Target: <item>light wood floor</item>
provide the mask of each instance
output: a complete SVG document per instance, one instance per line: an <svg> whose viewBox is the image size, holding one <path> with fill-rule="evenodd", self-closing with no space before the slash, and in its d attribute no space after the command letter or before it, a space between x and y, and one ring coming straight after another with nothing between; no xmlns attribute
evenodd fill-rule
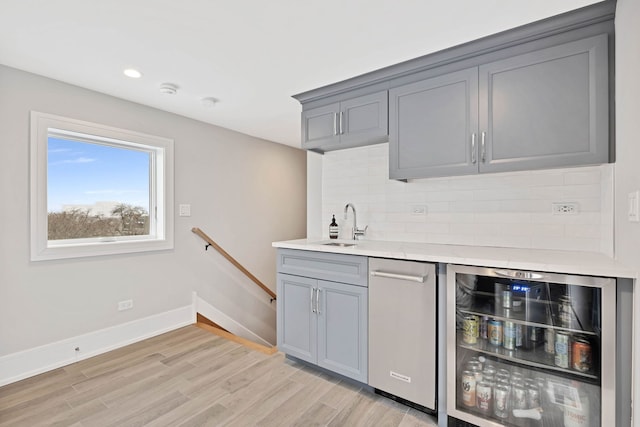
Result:
<svg viewBox="0 0 640 427"><path fill-rule="evenodd" d="M303 365L287 360L280 352L270 356L251 350L194 326L190 326L0 388L0 426L82 426L87 427L110 426L323 426L436 426L432 417L329 376Z"/></svg>

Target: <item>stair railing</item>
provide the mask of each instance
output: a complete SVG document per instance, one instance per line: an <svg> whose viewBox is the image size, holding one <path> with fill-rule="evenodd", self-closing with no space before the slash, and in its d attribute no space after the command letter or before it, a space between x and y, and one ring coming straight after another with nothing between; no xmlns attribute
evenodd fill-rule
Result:
<svg viewBox="0 0 640 427"><path fill-rule="evenodd" d="M206 242L205 249L206 251L211 246L246 276L267 293L270 297L270 302L276 301L276 294L269 288L251 273L234 258L229 254L204 232L199 228L195 227L192 228L192 232L198 235Z"/></svg>

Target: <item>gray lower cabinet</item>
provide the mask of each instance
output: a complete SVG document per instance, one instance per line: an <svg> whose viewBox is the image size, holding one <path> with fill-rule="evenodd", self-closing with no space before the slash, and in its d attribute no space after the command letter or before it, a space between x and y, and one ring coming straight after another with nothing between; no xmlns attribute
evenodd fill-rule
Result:
<svg viewBox="0 0 640 427"><path fill-rule="evenodd" d="M390 117L390 178L401 179L534 169L604 163L609 160L609 93L608 34L594 36L534 51L462 70L441 75L391 89L389 93Z"/></svg>
<svg viewBox="0 0 640 427"><path fill-rule="evenodd" d="M340 255L280 249L278 253L277 291L278 295L277 322L277 344L279 350L289 355L361 382L366 383L368 378L368 291L366 279L367 257ZM352 283L346 283L324 280L328 276L334 278L341 277ZM295 272L302 275L286 274L282 270Z"/></svg>
<svg viewBox="0 0 640 427"><path fill-rule="evenodd" d="M307 109L302 112L302 145L304 149L321 152L384 142L388 141L388 94L385 90L376 93L360 96L323 106Z"/></svg>

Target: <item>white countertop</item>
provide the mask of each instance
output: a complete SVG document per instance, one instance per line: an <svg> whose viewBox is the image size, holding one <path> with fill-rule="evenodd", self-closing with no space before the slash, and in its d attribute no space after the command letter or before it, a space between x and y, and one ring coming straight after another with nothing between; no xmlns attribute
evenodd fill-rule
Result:
<svg viewBox="0 0 640 427"><path fill-rule="evenodd" d="M356 246L350 247L327 246L322 243L336 242L355 243L349 240L328 240L300 239L272 243L273 247L376 257L478 266L534 271L613 277L637 278L638 272L605 255L587 252L474 246L364 240L356 241Z"/></svg>

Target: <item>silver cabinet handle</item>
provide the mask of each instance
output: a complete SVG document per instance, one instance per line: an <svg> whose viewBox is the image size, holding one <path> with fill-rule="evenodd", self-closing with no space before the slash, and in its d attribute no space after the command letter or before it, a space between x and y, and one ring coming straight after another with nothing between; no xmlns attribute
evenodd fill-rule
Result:
<svg viewBox="0 0 640 427"><path fill-rule="evenodd" d="M471 136L471 156L472 164L476 164L477 159L476 158L476 134L474 131Z"/></svg>
<svg viewBox="0 0 640 427"><path fill-rule="evenodd" d="M496 269L492 270L496 275L504 277L520 279L540 279L544 277L543 274L526 271Z"/></svg>
<svg viewBox="0 0 640 427"><path fill-rule="evenodd" d="M338 112L334 113L334 124L333 122L334 135L338 135Z"/></svg>
<svg viewBox="0 0 640 427"><path fill-rule="evenodd" d="M485 140L486 136L486 132L482 132L481 137L481 161L484 163L486 159Z"/></svg>
<svg viewBox="0 0 640 427"><path fill-rule="evenodd" d="M343 123L344 115L343 111L340 112L339 129L339 133L342 134L344 133L343 128Z"/></svg>
<svg viewBox="0 0 640 427"><path fill-rule="evenodd" d="M412 281L416 282L423 283L428 276L429 275L410 275L400 274L388 272L374 270L369 274L373 277L381 277L401 280Z"/></svg>
<svg viewBox="0 0 640 427"><path fill-rule="evenodd" d="M314 288L310 288L311 296L310 294L311 307L311 311L312 313L316 313L316 308L314 300L314 296L315 290Z"/></svg>
<svg viewBox="0 0 640 427"><path fill-rule="evenodd" d="M317 294L316 299L316 312L317 314L321 314L320 305L320 297L321 289L319 288L316 289Z"/></svg>

